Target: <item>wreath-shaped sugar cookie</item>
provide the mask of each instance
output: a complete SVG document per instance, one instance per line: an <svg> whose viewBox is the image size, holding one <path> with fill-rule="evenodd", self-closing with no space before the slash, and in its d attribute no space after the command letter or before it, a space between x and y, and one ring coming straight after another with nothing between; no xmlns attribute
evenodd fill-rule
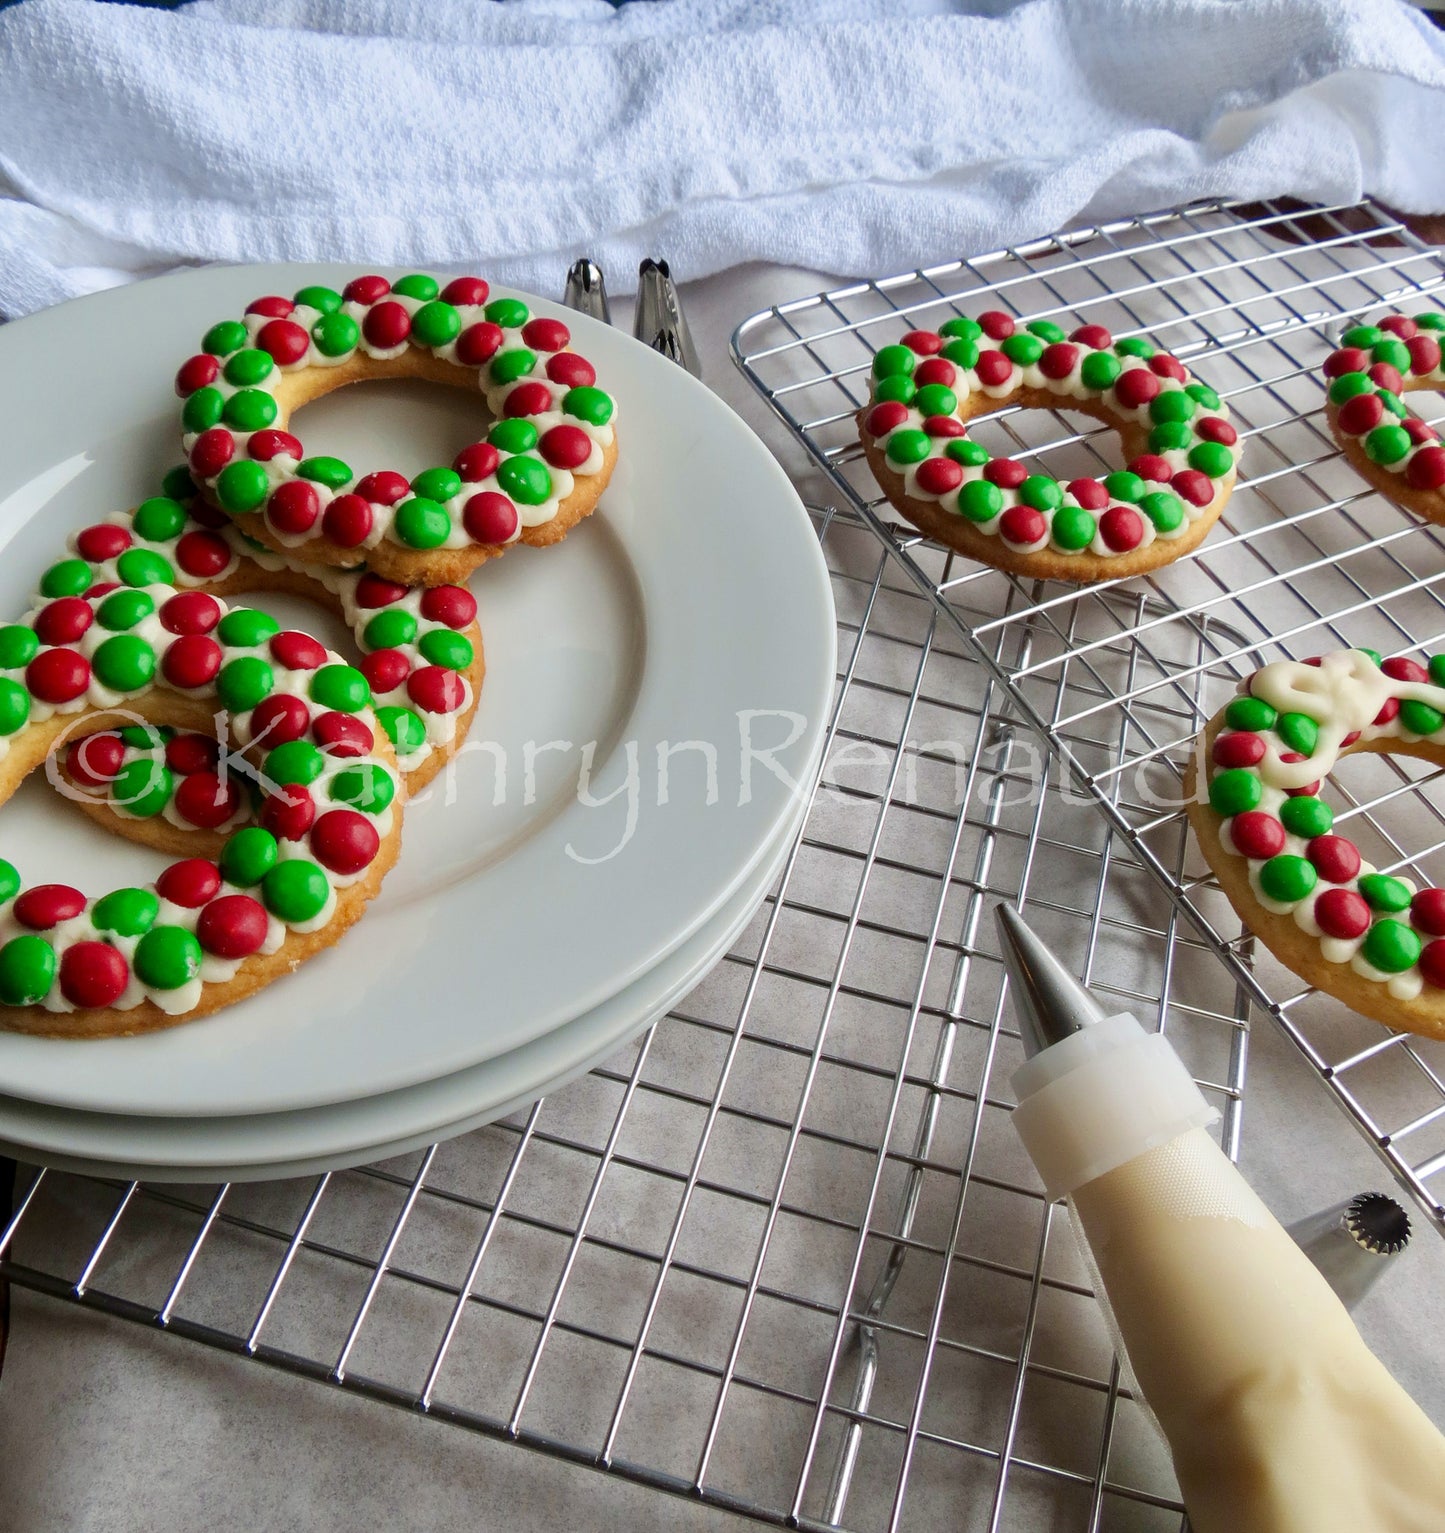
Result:
<svg viewBox="0 0 1445 1533"><path fill-rule="evenodd" d="M442 286L431 275L411 274L392 283L374 274L353 279L340 292L318 285L253 301L242 318L216 322L178 374L184 448L201 493L252 538L305 564L353 567L362 560L377 574L408 585L454 584L514 543L553 544L594 508L616 463L615 401L598 385L593 365L571 349L567 325L533 313L520 298L491 298L486 281L466 276ZM334 456L308 453L287 426L295 409L347 383L386 378L421 378L480 392L493 423L485 436L454 459L411 478L383 469L356 478L351 466Z"/></svg>
<svg viewBox="0 0 1445 1533"><path fill-rule="evenodd" d="M1285 661L1265 666L1244 682L1240 695L1208 722L1186 776L1187 810L1207 862L1244 923L1295 973L1364 1015L1397 1029L1445 1038L1445 888L1417 888L1409 878L1381 873L1364 861L1354 843L1335 829L1333 814L1320 789L1338 759L1355 751L1411 755L1445 766L1445 654L1430 658L1427 665L1405 656L1385 660L1366 650L1345 650L1303 662Z"/></svg>
<svg viewBox="0 0 1445 1533"><path fill-rule="evenodd" d="M1239 440L1219 396L1179 361L1140 336L1116 341L1101 325L1082 326L1069 334L1052 321L1035 320L1020 327L1007 313L992 312L946 321L937 332L914 330L875 354L868 405L857 418L868 464L891 503L925 534L978 560L1017 574L1087 583L1137 574L1172 562L1201 543L1231 494L1239 458ZM1032 408L1065 408L1089 414L1118 431L1128 469L1102 477L1062 482L1013 460L996 458L967 434L967 421L1011 404Z"/></svg>
<svg viewBox="0 0 1445 1533"><path fill-rule="evenodd" d="M1426 519L1445 526L1445 454L1437 430L1410 412L1401 397L1409 390L1445 390L1445 365L1441 359L1445 338L1445 314L1432 312L1414 315L1390 314L1374 325L1357 325L1344 333L1341 345L1323 364L1328 383L1326 413L1332 431L1349 461L1371 485Z"/></svg>

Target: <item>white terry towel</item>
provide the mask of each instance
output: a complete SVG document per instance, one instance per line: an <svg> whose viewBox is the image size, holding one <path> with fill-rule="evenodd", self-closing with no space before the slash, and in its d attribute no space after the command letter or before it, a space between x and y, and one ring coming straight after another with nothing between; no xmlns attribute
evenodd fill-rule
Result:
<svg viewBox="0 0 1445 1533"><path fill-rule="evenodd" d="M688 277L763 258L844 274L887 272L995 247L1093 216L1147 211L1209 194L1347 201L1369 192L1404 211L1445 211L1445 39L1399 0L1045 0L979 7L936 0L654 0L617 9L596 0L203 0L174 12L76 0L25 0L0 13L0 313L14 315L127 278L189 262L324 258L481 271L494 279L552 293L570 259L588 252L625 291L643 254L664 253Z"/></svg>

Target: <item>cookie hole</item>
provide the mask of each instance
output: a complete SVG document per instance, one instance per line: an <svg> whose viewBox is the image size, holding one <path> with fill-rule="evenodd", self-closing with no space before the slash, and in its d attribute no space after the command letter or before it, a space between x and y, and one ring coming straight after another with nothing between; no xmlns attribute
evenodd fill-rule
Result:
<svg viewBox="0 0 1445 1533"><path fill-rule="evenodd" d="M493 420L480 390L456 388L423 379L376 379L347 385L294 410L289 427L304 443L308 453L341 457L359 478L379 469L392 469L410 478L427 468L450 464L462 447L482 439Z"/></svg>
<svg viewBox="0 0 1445 1533"><path fill-rule="evenodd" d="M1364 859L1383 871L1413 880L1419 887L1445 887L1445 770L1413 757L1356 753L1339 762L1323 786L1321 795L1334 811L1336 831L1354 841Z"/></svg>
<svg viewBox="0 0 1445 1533"><path fill-rule="evenodd" d="M1065 483L1079 477L1098 478L1127 466L1117 432L1086 413L1064 409L1010 408L997 413L969 420L967 434L995 456L1012 458L1024 463L1031 472L1047 474Z"/></svg>

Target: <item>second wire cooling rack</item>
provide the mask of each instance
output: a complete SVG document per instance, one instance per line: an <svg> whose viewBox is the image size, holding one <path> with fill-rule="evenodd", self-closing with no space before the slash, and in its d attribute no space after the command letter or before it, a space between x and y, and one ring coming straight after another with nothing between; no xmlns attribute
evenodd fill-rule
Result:
<svg viewBox="0 0 1445 1533"><path fill-rule="evenodd" d="M1445 262L1398 221L1374 206L1315 210L1211 203L1089 229L777 306L742 323L734 337L735 360L850 505L882 534L938 613L996 678L1113 827L1256 1001L1276 1019L1419 1206L1445 1231L1445 1046L1383 1031L1313 991L1253 944L1212 882L1196 849L1179 864L1183 766L1200 725L1231 695L1238 679L1266 661L1359 645L1389 654L1445 650L1445 552L1439 532L1372 490L1345 463L1325 427L1320 367L1345 327L1392 309L1440 308ZM1143 579L1084 587L1016 580L925 543L881 498L858 443L853 414L866 399L871 354L906 331L988 309L1104 325L1117 335L1144 333L1192 364L1226 399L1244 442L1241 481L1218 526L1197 552ZM1375 864L1431 885L1445 881L1445 807L1433 768L1375 756L1344 762L1334 778L1350 834ZM1009 410L969 428L998 453L1027 456L1063 480L1120 466L1116 439L1096 422L1069 412Z"/></svg>

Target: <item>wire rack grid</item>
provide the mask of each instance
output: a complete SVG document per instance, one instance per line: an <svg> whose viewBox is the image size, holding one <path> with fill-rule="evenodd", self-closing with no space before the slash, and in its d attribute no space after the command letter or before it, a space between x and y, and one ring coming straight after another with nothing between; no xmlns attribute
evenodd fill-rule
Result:
<svg viewBox="0 0 1445 1533"><path fill-rule="evenodd" d="M0 1277L503 1439L781 1524L803 1527L1109 1530L1138 1533L1181 1528L1182 1512L1166 1456L1121 1384L1085 1272L1010 1128L1007 1078L1021 1058L987 910L997 897L1018 898L1084 977L1169 1032L1222 1116L1222 1144L1237 1150L1246 1058L1245 993L1157 899L1143 861L1082 795L1042 790L1042 751L991 675L856 516L818 517L838 607L840 670L824 775L780 879L733 953L666 1019L602 1068L513 1118L394 1161L306 1180L200 1188L21 1170L12 1218L0 1230ZM996 664L1027 665L1033 640L1029 628L999 630ZM1180 874L1183 835L1166 855Z"/></svg>
<svg viewBox="0 0 1445 1533"><path fill-rule="evenodd" d="M1370 488L1344 461L1325 426L1320 367L1344 328L1392 309L1438 307L1445 262L1398 221L1374 206L1305 210L1290 205L1209 203L1101 226L777 306L742 323L734 337L734 359L832 482L838 496L885 537L914 581L1010 697L1257 1003L1275 1018L1436 1228L1445 1233L1445 1055L1440 1045L1379 1030L1313 990L1251 942L1196 853L1171 865L1183 819L1182 771L1200 726L1258 664L1350 646L1429 654L1445 647L1445 567L1439 533ZM1218 526L1195 553L1145 578L1086 587L1016 580L922 540L881 497L859 446L853 415L866 398L871 354L905 330L988 309L1104 325L1117 335L1143 333L1190 362L1224 396L1244 442L1241 480ZM1378 757L1344 762L1333 779L1348 833L1377 865L1431 885L1444 882L1445 814L1435 771ZM969 428L997 452L1028 457L1063 480L1121 467L1116 440L1094 421L1066 412L1007 410ZM1412 396L1427 419L1439 419L1437 396ZM1016 632L1031 636L1027 649L1006 642Z"/></svg>

